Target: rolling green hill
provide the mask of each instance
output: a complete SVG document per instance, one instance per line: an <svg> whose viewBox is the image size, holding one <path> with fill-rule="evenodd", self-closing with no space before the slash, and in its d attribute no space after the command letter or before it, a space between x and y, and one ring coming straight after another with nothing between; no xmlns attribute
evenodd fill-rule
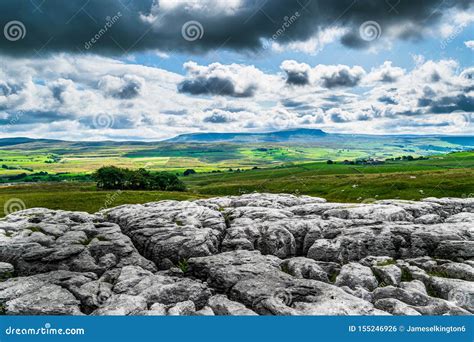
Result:
<svg viewBox="0 0 474 342"><path fill-rule="evenodd" d="M338 202L360 202L391 198L410 199L415 200L430 196L441 197L447 196L460 197L474 196L474 137L405 136L379 136L328 134L318 130L294 130L289 131L255 134L218 134L210 133L181 136L170 141L152 142L73 142L53 140L20 138L0 139L0 191L0 205L13 198L21 200L25 207L45 207L53 209L80 210L94 212L105 206L114 206L127 203L141 203L166 199L182 200L256 192L279 192L317 196ZM144 168L150 171L163 171L176 172L186 184L187 192L140 191L105 191L97 189L90 176L92 172L105 165L112 165L134 169ZM185 169L193 169L198 173L182 176Z"/></svg>
<svg viewBox="0 0 474 342"><path fill-rule="evenodd" d="M131 168L144 168L155 171L163 170L177 172L190 168L200 172L223 171L231 168L249 169L255 167L265 168L291 164L318 162L329 160L341 161L369 158L382 160L403 155L424 156L474 149L474 137L401 136L379 136L330 134L317 130L305 130L304 129L265 133L203 133L178 136L168 141L150 142L120 142L112 141L90 142L75 142L39 139L17 138L0 139L0 181L19 174L36 174L40 172L51 174L66 174L70 177L80 176L91 172L104 165L112 165Z"/></svg>
<svg viewBox="0 0 474 342"><path fill-rule="evenodd" d="M301 194L323 197L331 201L360 203L383 199L398 199L415 200L427 197L474 197L474 152L459 152L445 155L433 156L428 160L402 160L390 161L380 165L361 164L357 165L347 165L342 163L330 164L323 162L316 162L293 165L235 171L200 173L181 178L187 186L187 192L137 191L98 191L94 183L80 182L62 182L7 185L0 186L0 205L11 199L20 199L26 208L35 207L45 207L53 209L78 210L94 213L101 208L115 206L128 203L142 203L167 199L184 200L256 192L265 192ZM0 211L0 216L5 214Z"/></svg>

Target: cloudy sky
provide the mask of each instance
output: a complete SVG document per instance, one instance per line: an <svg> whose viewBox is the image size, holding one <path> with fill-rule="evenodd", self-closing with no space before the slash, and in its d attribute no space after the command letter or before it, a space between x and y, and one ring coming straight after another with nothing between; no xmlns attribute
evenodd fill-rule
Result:
<svg viewBox="0 0 474 342"><path fill-rule="evenodd" d="M332 0L187 0L1 0L0 8L0 137L20 136L74 140L159 140L183 133L203 131L228 132L261 132L300 127L319 128L329 132L383 134L474 134L474 0Z"/></svg>

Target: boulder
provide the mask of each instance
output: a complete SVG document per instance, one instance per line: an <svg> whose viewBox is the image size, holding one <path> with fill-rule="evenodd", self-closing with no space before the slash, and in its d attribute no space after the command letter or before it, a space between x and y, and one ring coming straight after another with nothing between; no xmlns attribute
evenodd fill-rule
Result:
<svg viewBox="0 0 474 342"><path fill-rule="evenodd" d="M469 315L473 313L474 279L474 199L428 198L421 201L386 200L358 204L330 203L323 199L304 196L253 193L240 196L229 196L191 201L164 201L115 207L93 214L36 208L15 212L0 220L0 313L26 315L307 315Z"/></svg>
<svg viewBox="0 0 474 342"><path fill-rule="evenodd" d="M379 278L379 282L384 284L385 285L395 285L395 286L399 285L400 281L401 281L402 273L401 269L398 266L394 265L387 265L385 266L373 266L372 269L373 273Z"/></svg>
<svg viewBox="0 0 474 342"><path fill-rule="evenodd" d="M341 270L339 274L336 279L335 285L340 286L347 286L352 289L355 289L359 286L369 291L373 291L378 286L378 282L376 278L369 267L356 263L350 263L342 266Z"/></svg>
<svg viewBox="0 0 474 342"><path fill-rule="evenodd" d="M247 308L241 303L229 300L226 296L222 295L217 295L210 298L208 304L210 308L211 308L215 315L232 316L249 316L257 315L255 312Z"/></svg>

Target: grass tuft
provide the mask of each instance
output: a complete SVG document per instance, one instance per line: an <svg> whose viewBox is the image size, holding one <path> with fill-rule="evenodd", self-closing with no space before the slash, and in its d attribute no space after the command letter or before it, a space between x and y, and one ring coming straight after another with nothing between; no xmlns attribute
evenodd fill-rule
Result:
<svg viewBox="0 0 474 342"><path fill-rule="evenodd" d="M189 265L187 259L182 259L178 262L177 267L184 273L188 272L189 268Z"/></svg>
<svg viewBox="0 0 474 342"><path fill-rule="evenodd" d="M401 276L401 281L405 282L409 282L413 280L413 278L411 274L407 269L403 268L401 270L402 275Z"/></svg>
<svg viewBox="0 0 474 342"><path fill-rule="evenodd" d="M382 267L383 266L395 265L396 263L396 261L394 260L385 260L387 261L378 262L377 265L378 266Z"/></svg>

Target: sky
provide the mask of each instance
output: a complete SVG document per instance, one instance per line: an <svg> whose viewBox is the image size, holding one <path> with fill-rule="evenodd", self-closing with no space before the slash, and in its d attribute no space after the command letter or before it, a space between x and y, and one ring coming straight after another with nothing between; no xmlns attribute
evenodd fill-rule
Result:
<svg viewBox="0 0 474 342"><path fill-rule="evenodd" d="M421 134L474 135L474 0L294 0L70 0L2 0L0 4L0 137L23 137L71 140L161 140L185 133L200 132L263 132L297 128L318 128L327 132L355 134Z"/></svg>

